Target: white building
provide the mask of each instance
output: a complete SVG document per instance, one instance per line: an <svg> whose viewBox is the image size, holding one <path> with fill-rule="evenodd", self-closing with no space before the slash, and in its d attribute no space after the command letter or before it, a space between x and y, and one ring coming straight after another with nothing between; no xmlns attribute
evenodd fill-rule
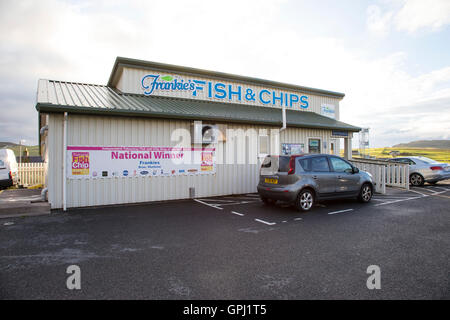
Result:
<svg viewBox="0 0 450 320"><path fill-rule="evenodd" d="M118 57L115 62L107 86L39 79L36 108L39 114L40 133L41 153L47 164L47 177L48 197L52 208L79 207L131 203L256 192L260 159L267 153L284 153L313 152L339 154L339 139L344 139L346 157L350 159L352 133L361 129L339 121L339 103L345 95L340 93L230 74ZM286 109L286 129L282 131L282 108ZM188 157L197 157L201 160L191 164Z"/></svg>

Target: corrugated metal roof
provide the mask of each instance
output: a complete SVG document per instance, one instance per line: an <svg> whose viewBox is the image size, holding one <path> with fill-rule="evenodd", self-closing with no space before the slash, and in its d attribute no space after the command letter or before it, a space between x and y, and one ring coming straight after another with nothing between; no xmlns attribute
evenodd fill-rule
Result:
<svg viewBox="0 0 450 320"><path fill-rule="evenodd" d="M236 104L163 97L128 94L118 93L108 86L48 80L39 80L36 109L40 112L61 112L82 113L153 117L235 122L257 124L277 125L281 126L282 118L280 109ZM334 129L358 132L360 128L310 112L303 112L287 110L287 126L296 127Z"/></svg>

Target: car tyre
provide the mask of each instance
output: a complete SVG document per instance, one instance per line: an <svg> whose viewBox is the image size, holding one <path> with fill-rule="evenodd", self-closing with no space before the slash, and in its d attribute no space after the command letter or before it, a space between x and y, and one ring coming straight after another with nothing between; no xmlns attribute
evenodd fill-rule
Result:
<svg viewBox="0 0 450 320"><path fill-rule="evenodd" d="M314 204L315 199L314 198L314 193L309 189L305 189L300 192L296 200L296 206L299 211L308 211L311 209Z"/></svg>
<svg viewBox="0 0 450 320"><path fill-rule="evenodd" d="M276 200L264 197L261 197L262 202L266 205L273 206L271 205L275 205L276 201Z"/></svg>
<svg viewBox="0 0 450 320"><path fill-rule="evenodd" d="M366 183L361 187L360 192L358 198L359 201L365 203L367 203L371 201L373 194L373 189L371 185L367 183Z"/></svg>
<svg viewBox="0 0 450 320"><path fill-rule="evenodd" d="M411 185L416 186L423 186L424 184L424 179L421 175L417 173L414 173L410 175L410 181Z"/></svg>

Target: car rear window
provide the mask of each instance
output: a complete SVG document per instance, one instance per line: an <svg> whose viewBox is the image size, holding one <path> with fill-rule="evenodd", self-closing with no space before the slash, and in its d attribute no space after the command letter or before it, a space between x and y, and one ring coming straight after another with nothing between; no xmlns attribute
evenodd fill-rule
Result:
<svg viewBox="0 0 450 320"><path fill-rule="evenodd" d="M5 164L3 160L0 160L0 168L6 167L5 166Z"/></svg>
<svg viewBox="0 0 450 320"><path fill-rule="evenodd" d="M312 158L301 159L300 158L299 163L303 170L307 172L329 172L330 170L328 162L326 157L314 157Z"/></svg>
<svg viewBox="0 0 450 320"><path fill-rule="evenodd" d="M419 160L428 164L433 164L440 163L432 159L425 157L419 157Z"/></svg>
<svg viewBox="0 0 450 320"><path fill-rule="evenodd" d="M270 168L271 166L272 161L272 157L270 156L266 156L263 161L262 165L260 166L263 168Z"/></svg>
<svg viewBox="0 0 450 320"><path fill-rule="evenodd" d="M290 168L289 164L290 160L290 157L286 156L280 156L279 159L279 165L278 172L288 172Z"/></svg>

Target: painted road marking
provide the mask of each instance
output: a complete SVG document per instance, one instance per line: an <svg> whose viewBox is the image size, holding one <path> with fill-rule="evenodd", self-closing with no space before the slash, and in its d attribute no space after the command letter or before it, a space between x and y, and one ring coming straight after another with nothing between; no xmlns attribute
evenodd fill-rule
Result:
<svg viewBox="0 0 450 320"><path fill-rule="evenodd" d="M450 199L450 197L445 195L437 194L434 196L442 197Z"/></svg>
<svg viewBox="0 0 450 320"><path fill-rule="evenodd" d="M421 197L417 196L418 197L411 197L388 202L376 204L376 205L373 206L378 206L395 203L405 201L419 199L426 197L435 196L439 195L443 193L445 193L449 190L438 192L436 192L429 194L426 195L416 191L412 190L409 191L415 192L422 195Z"/></svg>
<svg viewBox="0 0 450 320"><path fill-rule="evenodd" d="M258 219L254 219L255 221L268 225L275 225L276 223L274 222L270 223L272 222L268 222L263 220Z"/></svg>
<svg viewBox="0 0 450 320"><path fill-rule="evenodd" d="M425 197L429 197L427 196L424 196L420 197L413 197L402 199L386 202L374 205L377 206L378 206L390 204L401 202L409 200L419 199Z"/></svg>
<svg viewBox="0 0 450 320"><path fill-rule="evenodd" d="M302 220L302 218L296 218L293 220L297 221Z"/></svg>
<svg viewBox="0 0 450 320"><path fill-rule="evenodd" d="M330 215L340 213L352 211L355 209L344 209L346 210L341 210L328 213Z"/></svg>
<svg viewBox="0 0 450 320"><path fill-rule="evenodd" d="M429 195L430 194L425 194L412 189L410 189L410 191L421 195L424 197L428 197Z"/></svg>
<svg viewBox="0 0 450 320"><path fill-rule="evenodd" d="M207 206L212 207L216 209L223 210L223 208L210 204L207 203L197 199L192 199L195 201L199 203L203 204Z"/></svg>
<svg viewBox="0 0 450 320"><path fill-rule="evenodd" d="M230 200L216 199L212 199L210 198L208 199L200 199L198 200L204 201L209 203L210 202L234 202L236 201Z"/></svg>
<svg viewBox="0 0 450 320"><path fill-rule="evenodd" d="M435 186L437 187L434 188L438 188L446 191L450 190L450 189L442 187Z"/></svg>
<svg viewBox="0 0 450 320"><path fill-rule="evenodd" d="M234 211L232 211L230 212L236 215L243 216L244 216L244 214Z"/></svg>
<svg viewBox="0 0 450 320"><path fill-rule="evenodd" d="M234 205L243 204L254 203L258 201L241 201L241 202L225 203L219 203L221 204L215 203L211 205L213 205L217 206Z"/></svg>

